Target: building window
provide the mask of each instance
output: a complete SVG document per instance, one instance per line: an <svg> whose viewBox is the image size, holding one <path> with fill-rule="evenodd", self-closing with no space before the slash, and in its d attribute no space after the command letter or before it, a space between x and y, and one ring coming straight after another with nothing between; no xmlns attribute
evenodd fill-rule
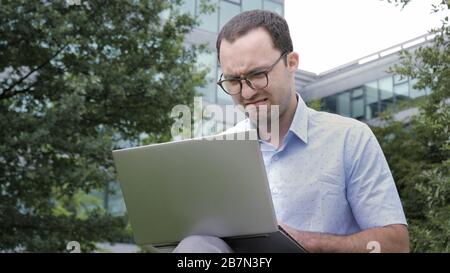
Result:
<svg viewBox="0 0 450 273"><path fill-rule="evenodd" d="M408 100L417 98L421 96L427 95L431 92L429 88L420 90L414 87L418 80L407 77L401 77L397 75L393 75L367 83L360 87L322 98L322 104L321 109L325 111L362 120L369 120L378 117L380 112L389 111L395 111L400 102L404 100Z"/></svg>
<svg viewBox="0 0 450 273"><path fill-rule="evenodd" d="M379 112L378 85L377 81L373 81L368 83L364 85L365 93L365 119L368 120L377 117Z"/></svg>
<svg viewBox="0 0 450 273"><path fill-rule="evenodd" d="M347 92L340 93L337 97L337 114L345 116L350 117L350 92L347 91Z"/></svg>
<svg viewBox="0 0 450 273"><path fill-rule="evenodd" d="M211 52L209 53L203 53L198 56L197 61L197 65L199 69L208 69L208 73L205 79L206 82L204 86L199 88L198 90L203 96L206 101L213 103L215 102L216 84L216 69L217 65L216 54Z"/></svg>
<svg viewBox="0 0 450 273"><path fill-rule="evenodd" d="M127 211L126 208L124 201L122 192L120 186L118 182L110 182L107 186L107 187L105 191L104 201L103 199L105 210L107 210L109 214L116 215L116 216L125 215Z"/></svg>
<svg viewBox="0 0 450 273"><path fill-rule="evenodd" d="M180 7L181 11L185 13L190 13L191 15L195 15L196 13L196 1L194 0L185 0L181 3Z"/></svg>
<svg viewBox="0 0 450 273"><path fill-rule="evenodd" d="M262 1L260 0L243 0L242 3L242 10L244 11L251 10L262 9Z"/></svg>
<svg viewBox="0 0 450 273"><path fill-rule="evenodd" d="M364 119L364 93L362 88L359 88L352 91L351 100L351 117L358 119Z"/></svg>
<svg viewBox="0 0 450 273"><path fill-rule="evenodd" d="M406 76L398 75L394 75L394 84L399 84L403 83L408 82L408 77Z"/></svg>
<svg viewBox="0 0 450 273"><path fill-rule="evenodd" d="M241 0L226 0L227 1L235 3L239 5L241 4ZM221 0L223 1L225 0L223 0Z"/></svg>
<svg viewBox="0 0 450 273"><path fill-rule="evenodd" d="M409 83L407 82L405 82L401 84L394 85L394 92L396 96L396 100L405 100L409 99Z"/></svg>
<svg viewBox="0 0 450 273"><path fill-rule="evenodd" d="M394 104L393 83L393 78L394 77L390 76L389 77L383 78L379 80L379 90L380 94L381 112L385 112L388 108Z"/></svg>
<svg viewBox="0 0 450 273"><path fill-rule="evenodd" d="M199 28L216 33L218 32L219 16L217 5L218 4L217 0L211 0L207 3L210 4L215 5L216 9L212 12L204 13L200 13L201 9L201 1L197 1L197 14L199 18L200 23ZM192 0L185 0L188 1L194 1Z"/></svg>
<svg viewBox="0 0 450 273"><path fill-rule="evenodd" d="M225 1L221 1L220 8L220 28L222 28L231 18L240 13L241 8L240 5Z"/></svg>
<svg viewBox="0 0 450 273"><path fill-rule="evenodd" d="M331 95L333 96L326 97L323 99L322 104L322 110L332 113L337 113L337 95Z"/></svg>
<svg viewBox="0 0 450 273"><path fill-rule="evenodd" d="M424 89L420 90L414 87L417 82L417 79L414 78L409 81L410 87L410 97L413 99L422 96L426 95L426 90Z"/></svg>
<svg viewBox="0 0 450 273"><path fill-rule="evenodd" d="M263 5L263 9L266 10L272 11L277 13L282 16L283 16L284 11L283 9L283 5L279 3L274 2L269 0L264 0Z"/></svg>
<svg viewBox="0 0 450 273"><path fill-rule="evenodd" d="M399 101L403 100L407 100L410 98L409 95L409 81L408 77L400 75L394 75L393 78L394 90L396 102Z"/></svg>

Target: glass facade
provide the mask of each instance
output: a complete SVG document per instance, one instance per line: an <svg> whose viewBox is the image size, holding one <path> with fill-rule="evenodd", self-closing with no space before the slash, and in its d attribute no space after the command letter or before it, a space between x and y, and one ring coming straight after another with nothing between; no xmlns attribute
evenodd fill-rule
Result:
<svg viewBox="0 0 450 273"><path fill-rule="evenodd" d="M349 116L350 116L350 92L344 92L338 95L337 96L337 111L338 113L342 113L342 115Z"/></svg>
<svg viewBox="0 0 450 273"><path fill-rule="evenodd" d="M381 106L381 107L380 111L383 112L384 111L394 103L393 82L393 80L391 76L379 80L378 85L379 95Z"/></svg>
<svg viewBox="0 0 450 273"><path fill-rule="evenodd" d="M284 9L282 4L272 1L268 0L264 0L263 3L263 9L266 10L272 11L278 13L278 14L283 16L284 14Z"/></svg>
<svg viewBox="0 0 450 273"><path fill-rule="evenodd" d="M427 92L430 92L430 90L421 90L414 87L417 82L417 80L416 79L412 79L409 81L410 97L413 99L418 97L423 96L427 94Z"/></svg>
<svg viewBox="0 0 450 273"><path fill-rule="evenodd" d="M220 6L220 28L221 28L233 17L241 11L241 7L240 4L237 4L233 2L223 1L221 1Z"/></svg>
<svg viewBox="0 0 450 273"><path fill-rule="evenodd" d="M182 12L189 13L192 15L195 15L196 13L196 1L188 0L186 0L182 2L180 7Z"/></svg>
<svg viewBox="0 0 450 273"><path fill-rule="evenodd" d="M242 3L242 11L252 10L257 9L262 9L262 1L258 0L254 1L243 0Z"/></svg>
<svg viewBox="0 0 450 273"><path fill-rule="evenodd" d="M198 93L202 95L206 101L215 101L215 94L209 90L214 90L216 87L217 77L216 79L217 71L216 73L217 65L217 55L213 52L206 52L208 53L203 53L198 56L197 61L197 66L201 69L207 69L208 73L206 76L206 81L205 86L199 88Z"/></svg>
<svg viewBox="0 0 450 273"><path fill-rule="evenodd" d="M209 31L214 33L218 33L221 27L230 19L235 15L243 11L258 9L270 10L284 16L284 3L272 0L208 0L207 3L216 7L214 11L205 13L201 12L202 8L202 0L184 0L180 6L181 11L192 14L198 17L200 24L199 29Z"/></svg>
<svg viewBox="0 0 450 273"><path fill-rule="evenodd" d="M201 1L197 0L197 6L196 13L197 11L198 20L200 21L200 25L199 28L208 31L213 32L217 32L218 30L219 18L219 13L217 8L214 9L214 11L205 13L201 11ZM219 1L215 0L209 0L209 3L217 7ZM190 1L194 2L196 0L184 0L186 1Z"/></svg>
<svg viewBox="0 0 450 273"><path fill-rule="evenodd" d="M379 113L378 92L378 81L374 81L368 83L363 86L363 90L365 90L365 120L369 120L376 117Z"/></svg>
<svg viewBox="0 0 450 273"><path fill-rule="evenodd" d="M363 119L364 117L364 93L362 88L356 88L358 89L354 89L351 93L351 108L350 106L351 112L351 117L355 118L356 119Z"/></svg>
<svg viewBox="0 0 450 273"><path fill-rule="evenodd" d="M385 77L365 84L356 88L348 90L323 98L321 104L322 110L340 115L354 118L360 120L369 120L378 117L381 112L388 110L394 110L401 102L417 98L428 94L430 90L419 90L413 87L417 81L408 77L402 77L396 75Z"/></svg>

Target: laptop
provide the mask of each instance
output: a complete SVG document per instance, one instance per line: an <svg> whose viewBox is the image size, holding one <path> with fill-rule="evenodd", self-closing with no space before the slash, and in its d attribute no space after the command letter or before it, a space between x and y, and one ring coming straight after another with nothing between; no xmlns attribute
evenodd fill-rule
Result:
<svg viewBox="0 0 450 273"><path fill-rule="evenodd" d="M158 247L176 246L183 238L192 235L207 235L220 237L226 241L235 252L270 253L279 252L283 253L306 252L300 245L278 226L258 139L248 139L252 134L248 132L237 133L129 148L113 151L113 157L135 241L138 245Z"/></svg>

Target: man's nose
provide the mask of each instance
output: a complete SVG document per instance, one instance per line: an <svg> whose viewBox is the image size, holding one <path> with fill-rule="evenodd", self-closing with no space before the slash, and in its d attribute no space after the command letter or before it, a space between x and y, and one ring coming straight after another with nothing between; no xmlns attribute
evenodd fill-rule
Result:
<svg viewBox="0 0 450 273"><path fill-rule="evenodd" d="M247 82L248 81L243 80L242 83L242 87L241 96L245 99L249 99L254 96L257 91L251 88Z"/></svg>

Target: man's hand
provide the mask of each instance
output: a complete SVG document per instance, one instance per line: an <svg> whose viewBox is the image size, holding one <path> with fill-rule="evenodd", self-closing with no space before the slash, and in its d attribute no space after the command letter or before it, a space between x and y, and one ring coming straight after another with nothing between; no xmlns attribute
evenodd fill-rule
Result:
<svg viewBox="0 0 450 273"><path fill-rule="evenodd" d="M295 229L279 221L279 224L289 235L310 252L372 252L373 250L383 252L409 252L409 236L406 226L399 224L390 225L383 227L373 228L350 235L333 235L321 233L301 231Z"/></svg>

